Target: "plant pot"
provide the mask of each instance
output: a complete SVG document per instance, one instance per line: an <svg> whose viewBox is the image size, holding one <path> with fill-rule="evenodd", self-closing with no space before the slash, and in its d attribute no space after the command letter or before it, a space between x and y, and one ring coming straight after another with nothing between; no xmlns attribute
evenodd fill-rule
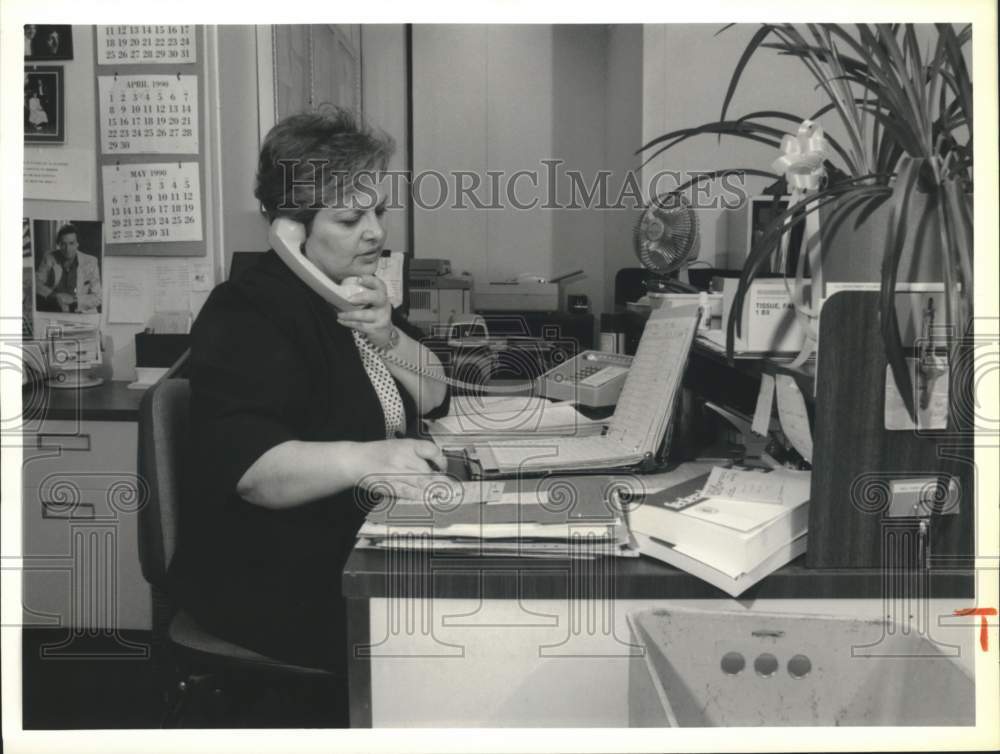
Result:
<svg viewBox="0 0 1000 754"><path fill-rule="evenodd" d="M823 276L826 283L837 282L880 282L882 277L882 264L888 240L891 200L886 200L861 223L857 223L864 207L858 206L846 212L839 212L840 201L820 209ZM943 254L940 250L939 216L936 208L937 197L915 190L911 195L905 222L906 236L899 267L898 282L943 282Z"/></svg>

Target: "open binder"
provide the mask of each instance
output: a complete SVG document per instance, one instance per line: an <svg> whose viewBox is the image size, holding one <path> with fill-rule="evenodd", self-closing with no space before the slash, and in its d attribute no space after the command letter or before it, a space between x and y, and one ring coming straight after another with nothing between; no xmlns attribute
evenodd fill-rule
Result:
<svg viewBox="0 0 1000 754"><path fill-rule="evenodd" d="M652 461L669 436L670 423L699 317L698 305L673 305L667 301L651 313L606 433L600 436L498 440L474 446L471 459L477 462L484 476L498 476L553 471L562 473L635 467L645 461Z"/></svg>

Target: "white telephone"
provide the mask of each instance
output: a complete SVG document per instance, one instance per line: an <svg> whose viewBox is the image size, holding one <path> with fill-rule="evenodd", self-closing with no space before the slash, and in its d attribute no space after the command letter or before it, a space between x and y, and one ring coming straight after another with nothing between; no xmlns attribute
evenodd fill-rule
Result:
<svg viewBox="0 0 1000 754"><path fill-rule="evenodd" d="M351 278L347 278L340 285L334 282L306 257L303 250L306 234L304 225L287 218L277 218L270 225L269 242L282 261L304 282L314 291L340 311L363 308L347 300L354 294L366 289ZM387 352L381 352L383 358L409 371L452 386L480 393L522 393L527 388L533 388L537 381L527 381L512 385L492 386L466 382L442 376L435 371L409 362Z"/></svg>
<svg viewBox="0 0 1000 754"><path fill-rule="evenodd" d="M314 291L340 311L361 309L361 307L348 301L351 295L362 292L366 289L351 278L338 285L321 271L304 253L302 247L306 239L305 225L286 218L278 218L270 225L269 238L272 247L285 264L304 282Z"/></svg>

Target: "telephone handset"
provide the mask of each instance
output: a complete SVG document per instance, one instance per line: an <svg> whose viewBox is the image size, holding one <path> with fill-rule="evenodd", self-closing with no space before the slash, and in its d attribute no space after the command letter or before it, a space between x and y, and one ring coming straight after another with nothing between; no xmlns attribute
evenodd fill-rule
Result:
<svg viewBox="0 0 1000 754"><path fill-rule="evenodd" d="M337 284L327 276L303 253L302 246L306 239L306 231L302 224L286 218L278 218L270 225L269 240L272 247L285 264L304 282L314 291L340 311L361 309L361 307L348 301L351 295L364 291L364 287L348 278L341 284Z"/></svg>
<svg viewBox="0 0 1000 754"><path fill-rule="evenodd" d="M302 248L306 238L305 226L287 218L277 218L270 225L269 242L282 261L304 282L325 300L341 311L363 308L348 301L351 295L365 290L364 287L348 278L341 284L335 283L305 256ZM381 352L382 358L414 373L456 387L481 393L523 393L524 389L536 386L536 381L526 381L514 385L490 386L466 382L443 376L434 371L409 362L387 352Z"/></svg>

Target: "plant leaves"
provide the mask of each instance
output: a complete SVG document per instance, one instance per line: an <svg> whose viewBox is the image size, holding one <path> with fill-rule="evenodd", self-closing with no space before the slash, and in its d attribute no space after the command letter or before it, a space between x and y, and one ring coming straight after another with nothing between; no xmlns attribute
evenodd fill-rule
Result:
<svg viewBox="0 0 1000 754"><path fill-rule="evenodd" d="M694 184L709 180L715 180L724 176L734 174L746 174L778 180L781 177L771 172L748 168L738 168L734 169L725 169L705 172L701 173L679 185L673 191L675 194L683 191Z"/></svg>
<svg viewBox="0 0 1000 754"><path fill-rule="evenodd" d="M901 163L899 176L893 189L888 236L883 258L879 308L881 334L888 364L905 407L912 422L917 422L912 383L901 340L895 305L895 291L900 259L905 243L909 203L923 160L918 158L904 157Z"/></svg>
<svg viewBox="0 0 1000 754"><path fill-rule="evenodd" d="M720 121L725 121L728 108L733 97L738 84L749 61L765 38L771 33L775 26L768 24L764 24L754 34L741 55L734 70L725 95L720 116Z"/></svg>
<svg viewBox="0 0 1000 754"><path fill-rule="evenodd" d="M727 357L731 359L733 355L736 333L741 333L741 322L742 308L749 286L762 263L776 251L778 240L783 233L790 229L809 212L817 211L831 201L837 200L841 195L849 193L862 194L877 194L886 192L885 186L863 185L877 176L864 176L857 178L849 179L838 185L809 195L807 201L798 202L773 219L764 229L762 235L749 251L734 298L730 319L727 323Z"/></svg>

